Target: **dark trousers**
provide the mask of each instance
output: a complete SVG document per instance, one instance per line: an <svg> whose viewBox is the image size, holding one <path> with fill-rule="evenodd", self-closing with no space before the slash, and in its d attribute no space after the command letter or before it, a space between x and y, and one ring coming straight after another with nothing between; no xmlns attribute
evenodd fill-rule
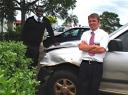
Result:
<svg viewBox="0 0 128 95"><path fill-rule="evenodd" d="M32 63L31 65L30 63L30 67L34 67L38 65L39 51L39 46L27 46L26 56L29 58L31 58L33 62Z"/></svg>
<svg viewBox="0 0 128 95"><path fill-rule="evenodd" d="M103 67L103 63L96 62L94 61L90 62L85 60L83 60L80 66L79 74L79 78L78 80L79 84L78 91L78 95L98 95L99 92L98 91L100 84L101 78L102 80Z"/></svg>

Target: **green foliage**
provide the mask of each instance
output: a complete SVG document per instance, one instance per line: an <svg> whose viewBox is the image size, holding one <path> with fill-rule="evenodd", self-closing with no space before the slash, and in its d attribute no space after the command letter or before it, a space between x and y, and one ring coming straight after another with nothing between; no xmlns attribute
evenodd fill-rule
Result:
<svg viewBox="0 0 128 95"><path fill-rule="evenodd" d="M101 16L100 14L101 22L101 28L108 32L109 33L113 32L114 31L122 25L119 23L120 19L119 20L118 15L112 12L103 12Z"/></svg>
<svg viewBox="0 0 128 95"><path fill-rule="evenodd" d="M57 18L53 16L48 16L48 20L49 19L51 24L56 23L57 22Z"/></svg>
<svg viewBox="0 0 128 95"><path fill-rule="evenodd" d="M17 32L21 32L22 28L21 25L16 25L15 31Z"/></svg>
<svg viewBox="0 0 128 95"><path fill-rule="evenodd" d="M44 10L47 15L51 15L56 16L63 19L67 17L68 15L68 11L75 8L75 6L76 0L42 0L42 2L41 3L44 8Z"/></svg>
<svg viewBox="0 0 128 95"><path fill-rule="evenodd" d="M0 3L0 17L1 21L5 18L7 21L8 30L12 30L13 22L15 19L16 11L14 7L16 6L14 2L16 0L1 0Z"/></svg>
<svg viewBox="0 0 128 95"><path fill-rule="evenodd" d="M0 35L0 41L4 40L9 41L9 40L16 41L20 41L21 40L21 36L20 38L21 34L20 36L21 32L9 31L7 32L1 32Z"/></svg>
<svg viewBox="0 0 128 95"><path fill-rule="evenodd" d="M74 25L78 25L76 24L80 21L78 21L78 17L75 15L70 15L64 20L66 21L62 24L65 25L69 24L74 23Z"/></svg>
<svg viewBox="0 0 128 95"><path fill-rule="evenodd" d="M36 73L37 73L35 69L28 69L28 65L32 62L32 60L28 58L27 59L25 55L26 47L21 43L23 42L9 42L5 41L7 42L0 42L0 95L35 95L36 89L37 84L38 86L38 82L34 79L36 79Z"/></svg>
<svg viewBox="0 0 128 95"><path fill-rule="evenodd" d="M1 0L0 5L0 12L2 12L1 16L7 19L8 20L12 21L15 20L15 16L14 18L15 14L15 10L14 7L16 6L14 1L16 0Z"/></svg>
<svg viewBox="0 0 128 95"><path fill-rule="evenodd" d="M10 31L12 29L11 25L12 27L12 21L14 21L16 13L16 10L21 11L21 16L22 26L25 20L25 16L28 12L29 15L31 12L34 12L34 8L37 6L37 2L40 2L40 4L43 8L44 10L44 14L48 16L49 15L50 15L63 19L67 17L68 15L68 11L75 8L76 0L1 0L0 3L0 20L4 18L6 18L8 22L8 27Z"/></svg>

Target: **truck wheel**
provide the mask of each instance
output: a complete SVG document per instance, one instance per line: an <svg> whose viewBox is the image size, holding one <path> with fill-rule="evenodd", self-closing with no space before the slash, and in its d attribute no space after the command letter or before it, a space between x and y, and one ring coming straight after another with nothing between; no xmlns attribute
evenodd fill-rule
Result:
<svg viewBox="0 0 128 95"><path fill-rule="evenodd" d="M55 71L54 73L50 78L48 82L48 92L49 94L47 95L76 95L77 91L77 86L78 88L77 81L77 75L74 73L70 71L62 70L58 70L60 71Z"/></svg>

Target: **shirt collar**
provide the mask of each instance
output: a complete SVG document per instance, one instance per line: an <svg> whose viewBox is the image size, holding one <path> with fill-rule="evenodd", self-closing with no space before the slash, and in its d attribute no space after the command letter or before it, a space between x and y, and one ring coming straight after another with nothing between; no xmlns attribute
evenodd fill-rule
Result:
<svg viewBox="0 0 128 95"><path fill-rule="evenodd" d="M38 16L34 15L34 18L37 22L38 20ZM40 17L40 18L42 22L43 17Z"/></svg>
<svg viewBox="0 0 128 95"><path fill-rule="evenodd" d="M96 34L98 32L99 28L94 31L93 32ZM90 34L92 31L92 30L90 30Z"/></svg>

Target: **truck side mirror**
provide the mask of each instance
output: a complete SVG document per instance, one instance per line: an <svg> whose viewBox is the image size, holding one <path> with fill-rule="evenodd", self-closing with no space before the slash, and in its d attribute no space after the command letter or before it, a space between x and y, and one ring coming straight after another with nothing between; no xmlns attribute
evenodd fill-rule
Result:
<svg viewBox="0 0 128 95"><path fill-rule="evenodd" d="M122 41L119 39L113 39L115 40L111 40L108 44L108 50L109 52L116 51L122 51L123 49Z"/></svg>

